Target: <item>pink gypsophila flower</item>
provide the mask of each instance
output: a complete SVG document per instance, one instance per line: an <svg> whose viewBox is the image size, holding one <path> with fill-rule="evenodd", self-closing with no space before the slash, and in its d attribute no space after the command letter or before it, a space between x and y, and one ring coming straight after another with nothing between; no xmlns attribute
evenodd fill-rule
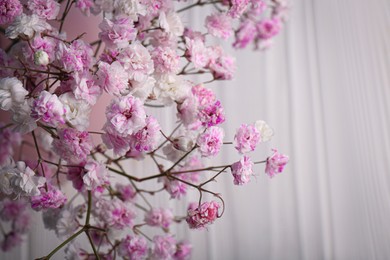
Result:
<svg viewBox="0 0 390 260"><path fill-rule="evenodd" d="M201 229L208 225L213 223L216 219L218 216L218 210L220 206L217 202L213 201L209 202L206 202L202 203L199 207L198 203L191 203L188 208L186 221L191 229Z"/></svg>
<svg viewBox="0 0 390 260"><path fill-rule="evenodd" d="M25 200L12 200L8 198L4 198L0 203L0 219L4 221L9 221L14 220L15 216L19 216L23 213L26 208L26 204Z"/></svg>
<svg viewBox="0 0 390 260"><path fill-rule="evenodd" d="M58 44L57 53L57 59L61 64L66 71L81 72L88 69L92 65L94 60L92 47L90 45L79 39L74 41L70 45L61 42Z"/></svg>
<svg viewBox="0 0 390 260"><path fill-rule="evenodd" d="M223 143L224 132L222 128L213 126L208 128L205 132L200 135L197 140L197 145L199 146L199 150L202 156L206 157L213 156L217 155L219 152Z"/></svg>
<svg viewBox="0 0 390 260"><path fill-rule="evenodd" d="M176 251L173 257L174 260L185 260L190 259L192 250L192 247L190 243L186 241L182 241L182 242L177 243L176 247Z"/></svg>
<svg viewBox="0 0 390 260"><path fill-rule="evenodd" d="M129 79L126 71L118 61L116 61L110 64L103 62L99 62L99 69L97 73L98 81L99 85L102 86L107 93L118 96L128 93L128 81Z"/></svg>
<svg viewBox="0 0 390 260"><path fill-rule="evenodd" d="M242 185L248 183L250 180L250 176L253 175L253 169L252 169L254 164L248 156L244 155L240 160L240 161L233 163L231 167L232 174L234 178L234 184L237 185Z"/></svg>
<svg viewBox="0 0 390 260"><path fill-rule="evenodd" d="M59 129L58 132L59 139L55 139L53 142L53 149L60 157L64 159L70 163L80 163L86 161L87 157L90 153L93 146L92 140L88 132L84 131L78 131L72 128L66 128L62 129Z"/></svg>
<svg viewBox="0 0 390 260"><path fill-rule="evenodd" d="M134 260L138 260L145 259L148 252L147 242L146 241L144 237L138 236L132 236L128 235L120 244L118 250L119 255L123 257L130 257L130 259Z"/></svg>
<svg viewBox="0 0 390 260"><path fill-rule="evenodd" d="M233 77L236 68L235 64L235 60L232 56L222 53L221 54L216 57L217 58L211 59L209 66L207 67L212 71L214 79L223 80L231 80Z"/></svg>
<svg viewBox="0 0 390 260"><path fill-rule="evenodd" d="M84 167L86 173L83 177L83 181L85 186L87 190L95 190L100 187L109 183L108 178L108 171L105 164L100 163L94 160L90 159L91 160L88 160Z"/></svg>
<svg viewBox="0 0 390 260"><path fill-rule="evenodd" d="M281 29L281 23L280 19L276 18L272 18L274 19L263 20L261 21L257 24L258 36L262 39L269 39L273 37L279 33Z"/></svg>
<svg viewBox="0 0 390 260"><path fill-rule="evenodd" d="M112 200L106 200L102 199L98 201L97 211L96 213L102 221L109 226L115 228L115 229L132 228L133 224L136 214L129 203L125 203L119 199L115 198Z"/></svg>
<svg viewBox="0 0 390 260"><path fill-rule="evenodd" d="M160 208L154 208L149 211L146 214L144 219L147 224L151 226L158 226L167 229L173 221L173 217L174 217L172 212L170 209Z"/></svg>
<svg viewBox="0 0 390 260"><path fill-rule="evenodd" d="M23 7L19 0L0 0L0 25L2 25L7 24L11 22L18 16L22 13L23 9Z"/></svg>
<svg viewBox="0 0 390 260"><path fill-rule="evenodd" d="M152 116L148 116L146 119L146 125L140 130L131 136L131 148L132 148L140 152L149 152L155 149L158 145L158 141L160 140L161 134L160 132L161 128L157 120Z"/></svg>
<svg viewBox="0 0 390 260"><path fill-rule="evenodd" d="M238 152L242 154L247 153L251 151L254 151L257 145L260 141L260 133L255 126L251 125L242 124L235 134L234 141L235 148L239 151Z"/></svg>
<svg viewBox="0 0 390 260"><path fill-rule="evenodd" d="M255 23L251 20L247 19L248 20L245 20L241 23L239 28L235 35L235 42L233 43L233 47L238 48L244 48L250 43L254 40L257 34L257 31Z"/></svg>
<svg viewBox="0 0 390 260"><path fill-rule="evenodd" d="M178 72L179 68L179 66L180 56L176 53L175 49L169 47L165 47L157 46L152 52L152 58L154 62L155 70L155 71L159 73L174 73Z"/></svg>
<svg viewBox="0 0 390 260"><path fill-rule="evenodd" d="M40 189L41 193L40 195L31 197L31 208L38 211L44 209L53 208L57 208L61 207L66 203L67 199L65 195L59 190L55 187L50 185L49 184L47 192L45 188Z"/></svg>
<svg viewBox="0 0 390 260"><path fill-rule="evenodd" d="M160 236L158 235L153 238L153 246L152 253L153 259L157 259L166 260L171 259L174 254L176 251L176 241L173 236L167 235L169 236Z"/></svg>
<svg viewBox="0 0 390 260"><path fill-rule="evenodd" d="M227 1L230 3L231 7L228 12L229 15L233 18L237 18L241 16L245 11L249 5L249 0L229 0L231 1Z"/></svg>
<svg viewBox="0 0 390 260"><path fill-rule="evenodd" d="M200 69L204 68L209 64L210 60L210 51L204 44L200 39L192 39L186 38L186 45L187 51L186 49L185 56L186 56L188 60L192 62L195 68Z"/></svg>
<svg viewBox="0 0 390 260"><path fill-rule="evenodd" d="M22 243L22 239L20 234L16 232L12 231L11 232L7 234L4 236L4 240L1 242L0 247L4 252L10 251L11 249L21 244Z"/></svg>
<svg viewBox="0 0 390 260"><path fill-rule="evenodd" d="M226 39L233 35L232 25L232 21L231 17L230 17L224 13L216 13L206 17L206 23L205 25L208 30L209 33L214 36L219 38Z"/></svg>
<svg viewBox="0 0 390 260"><path fill-rule="evenodd" d="M225 120L224 111L223 113L223 108L219 100L214 103L207 106L201 108L198 114L198 117L202 124L204 126L208 127L217 125L223 123Z"/></svg>
<svg viewBox="0 0 390 260"><path fill-rule="evenodd" d="M142 129L146 124L146 114L142 103L139 99L130 95L114 99L111 103L107 108L106 113L107 120L106 127L112 127L119 135L124 136L130 135Z"/></svg>
<svg viewBox="0 0 390 260"><path fill-rule="evenodd" d="M66 112L66 109L57 96L46 91L42 91L38 97L34 101L32 107L31 117L35 119L40 120L47 124L49 126L57 127L60 124L65 124L64 116Z"/></svg>
<svg viewBox="0 0 390 260"><path fill-rule="evenodd" d="M123 201L133 201L137 193L136 192L134 188L131 184L126 185L118 183L117 183L115 187L116 189L119 194L119 198Z"/></svg>
<svg viewBox="0 0 390 260"><path fill-rule="evenodd" d="M105 43L108 48L123 48L127 46L131 40L135 40L138 31L134 27L133 22L129 18L125 17L115 18L117 19L111 20L106 18L98 25L102 32L99 33L99 38Z"/></svg>
<svg viewBox="0 0 390 260"><path fill-rule="evenodd" d="M57 2L53 0L30 0L27 5L29 9L30 10L34 13L42 18L49 20L52 20L56 18L60 10L60 4Z"/></svg>
<svg viewBox="0 0 390 260"><path fill-rule="evenodd" d="M271 178L277 174L282 172L285 166L288 162L289 161L289 157L285 155L278 153L279 152L275 149L273 149L274 153L273 155L267 158L265 173Z"/></svg>
<svg viewBox="0 0 390 260"><path fill-rule="evenodd" d="M134 42L126 48L119 54L117 58L127 72L130 80L134 80L140 82L144 81L153 73L154 69L153 61L149 52L142 44L138 42Z"/></svg>

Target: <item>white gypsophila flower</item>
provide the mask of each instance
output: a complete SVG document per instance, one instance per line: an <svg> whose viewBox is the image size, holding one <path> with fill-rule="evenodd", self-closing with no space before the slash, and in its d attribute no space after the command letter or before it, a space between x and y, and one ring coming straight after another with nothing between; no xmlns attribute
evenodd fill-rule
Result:
<svg viewBox="0 0 390 260"><path fill-rule="evenodd" d="M174 101L181 102L188 96L188 92L190 91L191 85L188 81L179 76L172 74L171 75L167 74L161 74L157 79L156 85L153 91L153 94L166 105L172 104Z"/></svg>
<svg viewBox="0 0 390 260"><path fill-rule="evenodd" d="M255 127L260 133L261 139L260 137L261 142L265 142L271 140L272 136L274 135L274 131L273 130L265 121L259 120L257 121L256 121L254 125Z"/></svg>
<svg viewBox="0 0 390 260"><path fill-rule="evenodd" d="M8 78L4 78L0 79L0 109L5 110L9 110L13 108L16 108L23 104L25 100L26 94L27 96L28 92L23 86L23 83L15 77L6 77Z"/></svg>
<svg viewBox="0 0 390 260"><path fill-rule="evenodd" d="M39 33L44 31L47 30L51 30L52 27L46 21L42 19L38 16L34 14L30 15L27 15L23 13L21 15L17 17L9 27L7 27L5 35L10 39L14 39L20 36L22 37L26 37L30 40L34 35L35 33Z"/></svg>
<svg viewBox="0 0 390 260"><path fill-rule="evenodd" d="M130 88L130 94L138 98L143 102L150 96L155 85L156 81L153 77L148 77L145 81L141 82L133 81L131 81Z"/></svg>
<svg viewBox="0 0 390 260"><path fill-rule="evenodd" d="M181 150L175 148L173 144L169 142L169 143L162 148L163 153L166 157L166 158L172 162L175 162L183 156L184 156L185 152Z"/></svg>
<svg viewBox="0 0 390 260"><path fill-rule="evenodd" d="M79 208L79 207L74 208L70 206L69 207L63 208L57 221L55 229L56 235L61 238L68 237L74 233L78 228L79 227L79 223L77 221L77 212Z"/></svg>
<svg viewBox="0 0 390 260"><path fill-rule="evenodd" d="M61 102L64 106L66 108L65 119L73 126L78 130L80 131L84 131L89 125L89 117L91 110L91 106L86 102L82 100L76 99L73 94L74 93L68 92L63 94L62 94L59 98Z"/></svg>
<svg viewBox="0 0 390 260"><path fill-rule="evenodd" d="M179 37L180 36L182 36L184 31L184 27L182 22L180 18L176 12L172 12L164 13L166 12L161 12L159 18L159 23L161 28L165 31Z"/></svg>
<svg viewBox="0 0 390 260"><path fill-rule="evenodd" d="M27 166L24 161L18 161L16 164L12 161L10 165L7 165L0 169L0 175L1 191L7 195L13 194L17 197L24 196L36 196L40 195L39 187L42 187L45 182L45 178L41 177L35 175L34 171Z"/></svg>
<svg viewBox="0 0 390 260"><path fill-rule="evenodd" d="M146 15L146 7L139 2L141 1L135 0L116 0L114 4L115 14L123 14L128 16L134 21L138 21L138 15Z"/></svg>
<svg viewBox="0 0 390 260"><path fill-rule="evenodd" d="M42 50L38 50L38 51L34 53L34 63L37 65L41 65L45 66L49 64L49 56L46 52Z"/></svg>
<svg viewBox="0 0 390 260"><path fill-rule="evenodd" d="M37 128L36 120L31 117L31 108L25 100L24 104L17 109L13 111L14 113L12 117L15 127L14 125L14 130L21 133L21 134L25 134L30 132Z"/></svg>

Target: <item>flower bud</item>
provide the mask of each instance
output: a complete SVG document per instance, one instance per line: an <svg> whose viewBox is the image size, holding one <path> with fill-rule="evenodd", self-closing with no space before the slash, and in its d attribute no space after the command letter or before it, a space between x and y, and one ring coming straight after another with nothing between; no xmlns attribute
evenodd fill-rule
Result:
<svg viewBox="0 0 390 260"><path fill-rule="evenodd" d="M48 54L45 51L39 50L38 51L34 53L34 63L37 65L43 65L45 66L49 64L49 58Z"/></svg>

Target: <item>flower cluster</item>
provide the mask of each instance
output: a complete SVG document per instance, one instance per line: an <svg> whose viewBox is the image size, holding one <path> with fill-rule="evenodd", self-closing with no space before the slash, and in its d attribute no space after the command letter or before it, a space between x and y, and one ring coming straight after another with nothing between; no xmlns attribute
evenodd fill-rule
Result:
<svg viewBox="0 0 390 260"><path fill-rule="evenodd" d="M189 259L192 248L190 243L172 233L174 223L187 222L189 229L204 229L223 215L224 203L222 195L210 189L208 184L230 168L235 186L247 184L255 173L256 164L266 163L265 173L271 177L283 171L289 157L276 151L264 161L252 161L251 154L262 142L269 141L273 135L273 129L263 120L239 126L233 140L225 140L224 123L227 119L222 102L208 85L215 81L233 79L236 70L235 58L220 46L211 44L214 37L232 41L233 47L241 49L252 43L258 49L265 49L279 32L285 22L286 4L281 0L200 0L193 3L177 3L173 0L122 0L108 1L76 0L0 0L0 21L2 37L9 39L9 45L0 50L0 109L8 114L10 120L0 123L0 247L5 252L20 244L28 230L31 211L41 214L45 228L53 231L64 242L43 257L47 260L63 247L68 259L113 259L117 256L127 259ZM65 31L69 24L68 13L78 10L87 17L93 15L101 19L96 28L98 32L95 41L87 42L83 25L75 29L79 35L71 39ZM176 211L152 203L151 196L165 192L174 201L186 196L189 189L199 191L198 203L190 203L186 212ZM182 21L183 13L191 9L208 5L215 7L206 16L203 28L190 28ZM242 157L239 161L217 166L208 165L210 161L204 159L217 156L226 147L231 147ZM177 125L171 129L159 122L160 110L168 106ZM131 165L153 164L156 173L138 173L139 168ZM100 118L91 119L91 111L98 105L107 107ZM78 244L81 232L85 234L91 246L89 250ZM102 122L100 130L90 127L92 120ZM151 190L145 182L152 182L161 188ZM209 77L209 81L201 82L195 75ZM212 195L215 200L204 201L204 194ZM102 94L109 98L105 104Z"/></svg>

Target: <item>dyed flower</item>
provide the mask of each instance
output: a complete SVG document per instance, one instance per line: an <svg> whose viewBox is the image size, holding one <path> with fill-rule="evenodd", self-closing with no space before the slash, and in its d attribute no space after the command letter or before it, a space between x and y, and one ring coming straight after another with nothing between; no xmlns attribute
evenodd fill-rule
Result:
<svg viewBox="0 0 390 260"><path fill-rule="evenodd" d="M208 127L217 125L223 123L225 120L225 118L222 105L221 105L220 101L216 101L216 102L207 106L201 108L198 114L199 119L202 123L203 126Z"/></svg>
<svg viewBox="0 0 390 260"><path fill-rule="evenodd" d="M92 76L88 73L85 72L80 74L75 72L74 77L74 83L72 86L73 92L76 99L83 100L88 103L88 104L93 105L97 102L97 99L101 96L102 92L102 88L96 84L96 83L92 78Z"/></svg>
<svg viewBox="0 0 390 260"><path fill-rule="evenodd" d="M9 77L5 78L0 79L0 109L5 110L16 109L25 102L25 98L28 93L28 91L23 87L23 83L21 81L14 77L11 78Z"/></svg>
<svg viewBox="0 0 390 260"><path fill-rule="evenodd" d="M160 208L154 208L149 211L146 214L144 219L147 224L151 226L158 226L166 229L169 227L173 220L173 215L171 210L170 209Z"/></svg>
<svg viewBox="0 0 390 260"><path fill-rule="evenodd" d="M145 259L147 255L148 251L147 243L144 237L138 236L132 236L128 235L125 239L122 240L118 248L118 254L123 257L128 257L133 260L138 260Z"/></svg>
<svg viewBox="0 0 390 260"><path fill-rule="evenodd" d="M67 111L57 96L46 91L42 91L38 97L34 101L32 107L31 117L35 119L40 120L50 126L56 127L60 124L65 124L64 116Z"/></svg>
<svg viewBox="0 0 390 260"><path fill-rule="evenodd" d="M201 229L208 225L213 223L216 219L218 216L218 210L220 207L220 205L214 201L210 201L212 202L205 202L200 205L200 207L198 203L191 203L188 208L186 221L191 229Z"/></svg>
<svg viewBox="0 0 390 260"><path fill-rule="evenodd" d="M210 51L204 44L200 39L192 39L186 38L186 46L187 50L186 50L185 54L188 60L192 62L195 68L200 69L205 68L208 64L210 61Z"/></svg>
<svg viewBox="0 0 390 260"><path fill-rule="evenodd" d="M126 185L118 183L117 183L115 187L117 192L119 193L119 198L123 201L133 201L137 193L136 192L134 188L131 184Z"/></svg>
<svg viewBox="0 0 390 260"><path fill-rule="evenodd" d="M117 98L113 100L106 110L106 114L107 120L106 127L110 127L118 133L118 135L126 136L135 133L143 128L146 124L146 114L142 103L139 99L129 95L128 96Z"/></svg>
<svg viewBox="0 0 390 260"><path fill-rule="evenodd" d="M187 185L184 183L180 181L176 180L169 180L168 178L162 177L164 178L159 179L159 181L162 181L164 185L164 189L170 194L172 199L179 199L185 195L186 195L187 191Z"/></svg>
<svg viewBox="0 0 390 260"><path fill-rule="evenodd" d="M280 19L276 18L272 18L274 19L263 20L259 22L256 26L258 31L258 34L261 39L269 39L273 37L278 34L281 29L281 23Z"/></svg>
<svg viewBox="0 0 390 260"><path fill-rule="evenodd" d="M175 36L182 36L184 31L184 27L182 22L180 18L176 12L169 11L171 12L161 12L159 18L158 18L160 26L164 31L169 33Z"/></svg>
<svg viewBox="0 0 390 260"><path fill-rule="evenodd" d="M249 156L244 155L240 160L240 161L233 163L231 167L232 174L234 178L234 184L237 185L243 185L249 182L250 180L250 176L253 175L253 169L253 165L254 165Z"/></svg>
<svg viewBox="0 0 390 260"><path fill-rule="evenodd" d="M144 127L131 136L131 147L136 150L140 152L150 152L156 148L161 137L161 133L160 132L161 128L157 120L152 116L148 116L146 119L146 123L145 127Z"/></svg>
<svg viewBox="0 0 390 260"><path fill-rule="evenodd" d="M208 30L208 34L209 33L214 36L219 38L226 39L233 35L232 22L232 21L231 17L230 17L224 13L216 13L206 17L206 23L205 25Z"/></svg>
<svg viewBox="0 0 390 260"><path fill-rule="evenodd" d="M153 60L152 60L149 52L142 44L138 42L134 42L126 48L119 54L117 58L122 65L125 70L128 74L129 79L141 82L145 81L149 75L153 72L154 68L153 64Z"/></svg>
<svg viewBox="0 0 390 260"><path fill-rule="evenodd" d="M77 163L85 162L93 147L92 140L88 132L84 131L80 132L75 129L71 128L64 128L58 130L58 139L53 140L53 150L63 159L70 163L74 163L79 164Z"/></svg>
<svg viewBox="0 0 390 260"><path fill-rule="evenodd" d="M267 158L265 172L268 176L272 178L273 177L277 174L282 172L285 166L288 162L289 161L289 157L285 155L278 153L279 152L275 149L273 149L274 153L273 155Z"/></svg>
<svg viewBox="0 0 390 260"><path fill-rule="evenodd" d="M29 9L30 10L35 14L44 19L51 20L55 19L57 16L60 10L60 4L54 0L30 0L27 5Z"/></svg>
<svg viewBox="0 0 390 260"><path fill-rule="evenodd" d="M65 195L58 189L54 186L48 185L48 191L44 188L40 189L41 193L40 195L31 197L31 208L38 211L44 209L53 208L57 208L61 207L66 203L67 199Z"/></svg>
<svg viewBox="0 0 390 260"><path fill-rule="evenodd" d="M98 83L107 93L118 96L128 93L128 82L129 78L128 77L127 72L117 60L111 64L103 62L99 62L99 69L97 73Z"/></svg>
<svg viewBox="0 0 390 260"><path fill-rule="evenodd" d="M4 221L9 221L14 220L16 216L19 216L25 211L26 207L26 202L23 200L12 200L8 198L4 198L0 203L0 219Z"/></svg>
<svg viewBox="0 0 390 260"><path fill-rule="evenodd" d="M177 243L176 247L176 251L173 257L174 260L185 260L190 259L191 255L192 247L190 243L186 241L182 241L182 242Z"/></svg>
<svg viewBox="0 0 390 260"><path fill-rule="evenodd" d="M74 208L70 206L69 207L67 206L62 209L59 215L57 218L55 229L56 235L61 238L69 237L70 236L76 232L76 231L79 227L79 223L77 217L80 212L81 206L76 207Z"/></svg>
<svg viewBox="0 0 390 260"><path fill-rule="evenodd" d="M258 130L252 125L250 125L242 124L235 134L234 141L235 148L239 151L238 152L242 154L247 153L251 151L254 151L257 145L260 141L260 134Z"/></svg>
<svg viewBox="0 0 390 260"><path fill-rule="evenodd" d="M18 16L23 12L23 7L19 0L0 0L0 25L2 25L7 24L11 22Z"/></svg>
<svg viewBox="0 0 390 260"><path fill-rule="evenodd" d="M83 177L83 181L85 186L87 190L94 190L103 185L108 184L108 171L105 164L100 163L94 160L90 159L91 160L88 160L84 167L85 173Z"/></svg>
<svg viewBox="0 0 390 260"><path fill-rule="evenodd" d="M209 64L208 67L212 72L214 79L223 80L231 80L233 77L234 73L236 69L235 63L235 59L232 56L224 54L220 54L222 55L218 55L215 59L211 59Z"/></svg>
<svg viewBox="0 0 390 260"><path fill-rule="evenodd" d="M219 152L223 143L224 132L223 129L218 127L213 126L208 128L207 128L205 132L200 135L199 136L197 140L197 145L199 146L199 150L202 156L206 157L213 156L217 155Z"/></svg>
<svg viewBox="0 0 390 260"><path fill-rule="evenodd" d="M34 14L30 15L27 15L23 13L19 14L14 20L11 25L6 28L6 34L5 32L6 37L11 38L9 39L14 39L20 36L20 37L27 38L31 39L34 35L42 32L46 30L50 30L52 27L45 21L38 16Z"/></svg>
<svg viewBox="0 0 390 260"><path fill-rule="evenodd" d="M230 8L228 12L229 15L233 18L239 18L245 11L249 5L249 0L231 0L229 1L228 1L231 7Z"/></svg>
<svg viewBox="0 0 390 260"><path fill-rule="evenodd" d="M255 23L251 20L247 19L248 20L245 20L241 23L239 28L235 35L236 40L233 44L233 47L238 48L244 48L250 43L254 40L257 34L257 31Z"/></svg>
<svg viewBox="0 0 390 260"><path fill-rule="evenodd" d="M153 241L152 258L155 259L167 260L172 258L176 251L176 241L173 236L168 235L166 236L162 236L156 235L158 236L154 236Z"/></svg>
<svg viewBox="0 0 390 260"><path fill-rule="evenodd" d="M135 219L136 215L132 207L127 203L125 203L119 199L115 198L111 200L100 199L97 204L96 213L101 220L106 224L111 227L117 229L132 228L134 219Z"/></svg>
<svg viewBox="0 0 390 260"><path fill-rule="evenodd" d="M164 47L158 46L152 52L152 58L154 62L155 70L156 72L161 73L174 73L178 72L179 68L179 65L180 57L173 48L168 47Z"/></svg>
<svg viewBox="0 0 390 260"><path fill-rule="evenodd" d="M12 231L11 233L5 234L4 239L0 244L0 248L5 252L9 251L13 248L21 244L22 243L22 239L20 234Z"/></svg>
<svg viewBox="0 0 390 260"><path fill-rule="evenodd" d="M92 64L94 60L93 55L93 51L91 46L80 39L74 41L70 44L66 44L62 42L59 42L56 53L56 57L63 67L65 71L72 72L82 72L89 69Z"/></svg>
<svg viewBox="0 0 390 260"><path fill-rule="evenodd" d="M99 33L99 38L105 43L108 48L123 48L127 46L129 42L135 39L138 31L134 27L133 22L129 18L125 17L121 17L113 20L110 20L106 18L98 25L102 32Z"/></svg>

